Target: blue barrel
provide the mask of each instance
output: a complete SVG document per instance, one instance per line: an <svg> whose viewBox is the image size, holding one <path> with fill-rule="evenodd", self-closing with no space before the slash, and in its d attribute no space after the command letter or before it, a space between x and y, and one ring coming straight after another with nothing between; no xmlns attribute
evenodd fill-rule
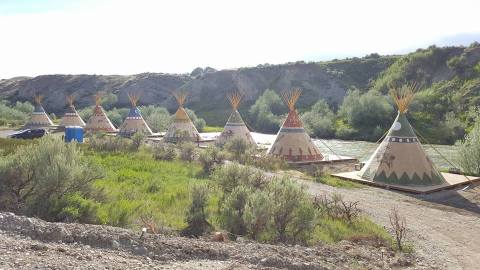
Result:
<svg viewBox="0 0 480 270"><path fill-rule="evenodd" d="M83 136L84 138L83 128L79 126L68 126L66 127L65 128L65 137L64 135L65 142L71 142L72 140L81 143L83 143Z"/></svg>

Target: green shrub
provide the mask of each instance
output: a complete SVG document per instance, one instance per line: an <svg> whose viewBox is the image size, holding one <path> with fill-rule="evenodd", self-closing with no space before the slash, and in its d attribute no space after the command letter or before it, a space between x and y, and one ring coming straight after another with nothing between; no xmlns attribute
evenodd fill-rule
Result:
<svg viewBox="0 0 480 270"><path fill-rule="evenodd" d="M224 228L229 232L234 235L245 235L247 232L247 230L244 219L244 214L248 196L252 191L244 186L238 186L232 190L232 192L225 197L221 210L221 222Z"/></svg>
<svg viewBox="0 0 480 270"><path fill-rule="evenodd" d="M207 208L209 196L209 188L205 185L197 185L192 188L191 194L192 200L186 215L186 223L189 225L184 229L182 230L181 235L186 236L193 236L197 237L203 235L212 231L213 227L208 221L208 213Z"/></svg>
<svg viewBox="0 0 480 270"><path fill-rule="evenodd" d="M176 148L174 144L166 143L161 143L163 144L158 144L156 145L152 148L153 156L156 160L160 160L171 161L176 159L177 157L177 152Z"/></svg>
<svg viewBox="0 0 480 270"><path fill-rule="evenodd" d="M131 137L132 143L132 149L136 151L140 148L143 143L145 138L145 134L142 132L137 132Z"/></svg>
<svg viewBox="0 0 480 270"><path fill-rule="evenodd" d="M477 117L477 120L473 128L470 132L465 138L465 139L460 145L458 152L458 162L464 173L476 176L480 176L480 117Z"/></svg>
<svg viewBox="0 0 480 270"><path fill-rule="evenodd" d="M257 190L249 196L247 204L245 208L244 218L244 222L247 230L252 239L257 240L261 238L262 234L268 234L269 227L271 226L271 222L272 214L271 210L273 207L272 203L272 199L269 193L264 191Z"/></svg>
<svg viewBox="0 0 480 270"><path fill-rule="evenodd" d="M97 151L110 152L126 152L131 150L135 148L132 143L132 140L118 136L111 136L104 134L95 134L88 139L87 144L89 149Z"/></svg>
<svg viewBox="0 0 480 270"><path fill-rule="evenodd" d="M180 159L185 161L192 162L195 158L197 153L195 144L194 144L191 142L183 142L179 145L180 151Z"/></svg>
<svg viewBox="0 0 480 270"><path fill-rule="evenodd" d="M213 171L216 165L223 163L224 159L225 159L225 155L221 150L221 149L213 145L209 145L204 151L201 151L198 160L201 165L203 169L204 173L209 174Z"/></svg>
<svg viewBox="0 0 480 270"><path fill-rule="evenodd" d="M0 197L2 201L0 207L4 210L35 216L51 221L61 221L66 218L70 221L78 219L82 221L91 221L90 205L83 200L89 198L93 193L92 182L103 177L102 171L94 164L86 159L74 143L66 144L50 137L40 139L38 144L33 144L20 147L13 153L0 158Z"/></svg>
<svg viewBox="0 0 480 270"><path fill-rule="evenodd" d="M241 185L246 185L249 181L250 176L254 174L255 170L250 167L241 165L237 163L229 163L224 165L217 168L214 172L212 176L212 180L215 181L220 188L223 193L227 195L233 191L237 187Z"/></svg>

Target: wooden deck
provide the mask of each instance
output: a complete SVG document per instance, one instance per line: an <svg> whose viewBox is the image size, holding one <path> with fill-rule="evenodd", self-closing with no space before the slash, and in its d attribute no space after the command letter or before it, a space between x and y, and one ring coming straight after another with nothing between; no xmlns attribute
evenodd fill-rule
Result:
<svg viewBox="0 0 480 270"><path fill-rule="evenodd" d="M459 175L461 174L441 173L447 182L441 185L427 186L407 186L387 184L379 182L375 182L368 180L363 179L358 175L358 171L351 171L349 172L337 173L331 175L339 178L364 184L383 188L397 190L411 193L420 194L426 194L439 191L453 188L464 185L470 184L476 182L480 182L480 177L469 176Z"/></svg>

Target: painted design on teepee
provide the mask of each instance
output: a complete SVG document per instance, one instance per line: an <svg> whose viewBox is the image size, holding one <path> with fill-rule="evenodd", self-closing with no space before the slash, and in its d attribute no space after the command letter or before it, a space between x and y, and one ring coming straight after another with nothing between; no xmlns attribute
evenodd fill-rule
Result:
<svg viewBox="0 0 480 270"><path fill-rule="evenodd" d="M241 102L242 96L239 92L235 92L227 95L227 97L232 107L232 112L225 126L223 131L219 137L217 141L218 143L223 144L229 140L235 138L239 138L243 140L249 144L255 144L254 140L250 133L250 132L238 111L238 106Z"/></svg>
<svg viewBox="0 0 480 270"><path fill-rule="evenodd" d="M86 125L85 123L76 110L74 104L73 105L74 100L74 96L70 95L66 98L67 100L68 108L65 114L62 118L60 124L60 126L79 126L83 127Z"/></svg>
<svg viewBox="0 0 480 270"><path fill-rule="evenodd" d="M46 113L42 105L43 96L39 95L35 95L34 100L35 100L35 104L34 111L32 112L30 120L26 123L25 127L46 127L53 126L53 123L49 116Z"/></svg>
<svg viewBox="0 0 480 270"><path fill-rule="evenodd" d="M134 94L127 94L132 106L130 110L128 115L122 124L119 129L119 134L122 136L130 136L137 132L141 132L148 136L153 134L150 128L144 120L139 109L137 105L139 98L139 96Z"/></svg>
<svg viewBox="0 0 480 270"><path fill-rule="evenodd" d="M94 98L95 98L95 107L93 111L93 114L88 121L85 128L87 132L116 132L117 130L111 122L109 118L107 117L106 113L101 105L100 106L102 95L99 93L97 93Z"/></svg>
<svg viewBox="0 0 480 270"><path fill-rule="evenodd" d="M295 105L301 94L301 90L295 88L295 90L283 93L283 99L289 110L288 115L277 135L275 141L268 150L268 154L284 158L286 160L291 163L296 162L311 162L320 161L324 158L320 151L303 128L303 124L295 108Z"/></svg>
<svg viewBox="0 0 480 270"><path fill-rule="evenodd" d="M196 141L200 139L200 135L197 130L193 123L189 117L183 106L185 102L186 98L186 93L182 92L170 92L175 98L179 106L174 116L174 120L168 129L164 137L164 141L175 143L181 141Z"/></svg>
<svg viewBox="0 0 480 270"><path fill-rule="evenodd" d="M390 93L398 108L398 114L395 120L383 141L373 154L359 173L363 179L390 184L416 186L425 186L442 184L446 181L441 174L435 167L424 151L415 133L406 116L409 105L413 99L416 87L415 83L398 88L392 88Z"/></svg>

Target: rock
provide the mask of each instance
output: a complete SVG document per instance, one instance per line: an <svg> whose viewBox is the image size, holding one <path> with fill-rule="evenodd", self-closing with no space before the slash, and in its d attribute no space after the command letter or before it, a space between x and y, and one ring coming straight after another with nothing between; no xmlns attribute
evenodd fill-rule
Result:
<svg viewBox="0 0 480 270"><path fill-rule="evenodd" d="M48 250L48 247L44 245L37 244L33 244L29 247L33 250L39 251L43 251Z"/></svg>
<svg viewBox="0 0 480 270"><path fill-rule="evenodd" d="M119 249L120 248L120 244L115 240L112 240L111 243L112 248L115 249Z"/></svg>

